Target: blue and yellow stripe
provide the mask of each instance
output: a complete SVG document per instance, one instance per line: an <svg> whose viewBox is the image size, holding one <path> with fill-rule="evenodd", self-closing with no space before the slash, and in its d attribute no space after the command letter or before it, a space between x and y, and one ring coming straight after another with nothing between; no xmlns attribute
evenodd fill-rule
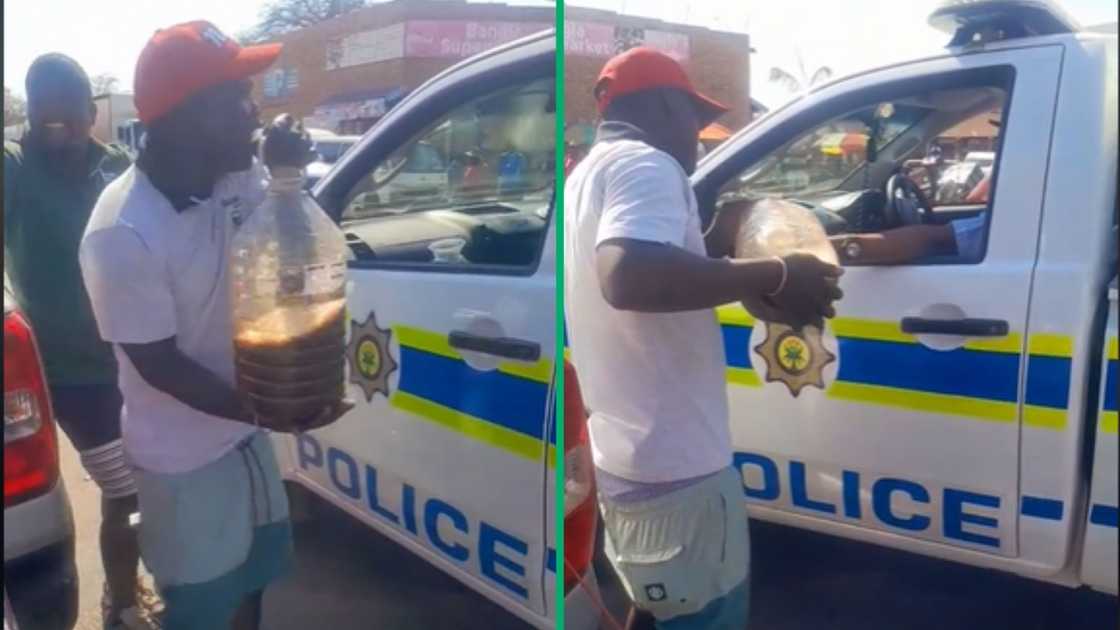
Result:
<svg viewBox="0 0 1120 630"><path fill-rule="evenodd" d="M1024 516L1042 520L1061 522L1066 515L1064 508L1065 504L1062 500L1028 495L1022 495L1020 506L1020 514ZM1118 510L1117 506L1098 503L1094 503L1089 506L1088 521L1091 525L1114 528L1118 528Z"/></svg>
<svg viewBox="0 0 1120 630"><path fill-rule="evenodd" d="M836 338L842 357L836 379L827 389L827 396L842 400L963 416L986 421L1012 423L1017 420L1020 359L1023 339L1019 332L997 339L974 340L953 351L936 351L921 345L914 336L902 332L898 322L837 318L828 324ZM1066 336L1043 334L1031 336L1024 424L1038 428L1060 430L1066 426L1073 340ZM760 380L751 363L749 340L755 324L754 318L738 305L728 305L717 309L727 357L727 380L733 384L758 387Z"/></svg>
<svg viewBox="0 0 1120 630"><path fill-rule="evenodd" d="M1108 343L1104 380L1104 395L1101 413L1099 419L1099 433L1118 434L1117 390L1119 385L1118 380L1118 337L1112 337Z"/></svg>
<svg viewBox="0 0 1120 630"><path fill-rule="evenodd" d="M400 345L400 375L397 390L390 396L390 404L396 408L473 439L528 459L539 461L544 447L548 449L548 465L553 467L555 434L544 435L549 390L552 376L552 363L543 359L534 363L502 362L494 371L479 371L468 365L456 349L451 347L445 335L409 326L395 325L392 330Z"/></svg>

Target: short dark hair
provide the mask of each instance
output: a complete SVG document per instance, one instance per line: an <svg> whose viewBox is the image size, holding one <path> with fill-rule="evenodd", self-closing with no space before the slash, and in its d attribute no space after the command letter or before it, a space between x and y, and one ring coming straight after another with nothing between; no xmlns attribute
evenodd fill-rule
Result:
<svg viewBox="0 0 1120 630"><path fill-rule="evenodd" d="M73 90L76 95L92 99L92 89L90 81L84 69L72 58L60 53L47 53L35 59L29 68L25 81L25 88L29 100L33 99L44 90L50 87L61 87L67 90Z"/></svg>

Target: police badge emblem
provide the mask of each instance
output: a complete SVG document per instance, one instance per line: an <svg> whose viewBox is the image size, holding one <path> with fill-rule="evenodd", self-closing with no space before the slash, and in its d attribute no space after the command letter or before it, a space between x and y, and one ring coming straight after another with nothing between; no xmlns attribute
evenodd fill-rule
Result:
<svg viewBox="0 0 1120 630"><path fill-rule="evenodd" d="M391 329L378 328L374 313L370 312L365 322L360 324L355 320L351 320L352 328L351 337L346 355L350 366L349 382L361 387L368 403L378 393L389 396L389 375L399 367L390 354Z"/></svg>
<svg viewBox="0 0 1120 630"><path fill-rule="evenodd" d="M765 340L754 348L766 363L765 382L780 382L785 384L792 395L797 398L803 388L810 385L823 390L825 386L823 369L837 357L827 349L822 340L822 331L814 326L806 326L799 332L794 331L789 325L767 322L765 326L766 336Z"/></svg>

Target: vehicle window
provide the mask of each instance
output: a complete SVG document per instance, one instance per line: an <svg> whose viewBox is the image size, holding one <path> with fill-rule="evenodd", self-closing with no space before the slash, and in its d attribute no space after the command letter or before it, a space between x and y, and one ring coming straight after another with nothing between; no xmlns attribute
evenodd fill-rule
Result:
<svg viewBox="0 0 1120 630"><path fill-rule="evenodd" d="M867 144L872 132L872 122L877 108L869 108L829 122L799 137L763 160L743 175L741 181L756 193L782 197L791 193L804 194L808 192L835 190L851 175L865 166L867 158ZM881 120L876 139L878 147L884 147L923 118L929 111L919 107L896 106L890 117Z"/></svg>
<svg viewBox="0 0 1120 630"><path fill-rule="evenodd" d="M358 260L373 263L432 263L434 267L452 265L463 266L528 268L536 265L547 227L554 183L554 111L553 80L541 79L479 98L462 105L437 120L374 167L348 194L342 220Z"/></svg>
<svg viewBox="0 0 1120 630"><path fill-rule="evenodd" d="M353 146L354 142L343 142L321 141L316 144L316 150L324 163L333 164Z"/></svg>
<svg viewBox="0 0 1120 630"><path fill-rule="evenodd" d="M921 184L933 206L946 206L987 203L986 187L978 188L981 182L990 176L994 165L1003 107L996 107L989 111L981 112L964 120L941 134L927 145L926 155L922 160L908 161L906 167L908 175Z"/></svg>
<svg viewBox="0 0 1120 630"><path fill-rule="evenodd" d="M990 210L992 175L998 164L999 140L1007 94L1003 88L992 86L935 91L872 104L809 129L744 169L720 189L720 204L745 196L782 198L811 208L830 235L877 233L885 236L878 241L890 249L897 242L900 249L878 263L871 256L860 264L915 264L926 262L977 262L983 258ZM919 245L902 252L902 236L917 239ZM892 230L911 226L926 226L902 232ZM835 238L839 250L844 239Z"/></svg>

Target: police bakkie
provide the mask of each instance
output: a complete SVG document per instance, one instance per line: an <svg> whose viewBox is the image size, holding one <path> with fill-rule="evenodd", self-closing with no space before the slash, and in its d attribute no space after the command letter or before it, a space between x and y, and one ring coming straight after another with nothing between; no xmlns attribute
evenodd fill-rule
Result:
<svg viewBox="0 0 1120 630"><path fill-rule="evenodd" d="M692 181L702 206L718 207L721 197L747 191L786 198L813 209L842 244L845 234L932 235L950 225L956 246L885 265L845 256L844 298L821 336L771 341L769 327L736 305L719 309L725 343L735 456L753 517L1071 586L1117 591L1117 40L1113 34L1087 33L1051 2L999 0L944 3L929 18L950 40L943 54L862 73L817 88L762 118L717 149L701 163ZM835 133L863 136L861 150L848 152L833 141ZM955 164L974 175L960 181L938 178ZM943 165L922 159L936 143L942 151ZM970 164L970 153L989 151L992 162Z"/></svg>
<svg viewBox="0 0 1120 630"><path fill-rule="evenodd" d="M710 153L691 179L707 221L723 204L750 194L783 198L811 209L831 234L847 270L840 281L844 297L822 334L795 334L755 319L738 304L720 308L735 455L751 517L1073 587L1117 594L1117 36L1086 32L1051 2L1025 0L947 1L930 14L929 25L946 32L947 48L928 57L861 73L819 86L756 121ZM868 234L889 247L889 265L861 245Z"/></svg>

